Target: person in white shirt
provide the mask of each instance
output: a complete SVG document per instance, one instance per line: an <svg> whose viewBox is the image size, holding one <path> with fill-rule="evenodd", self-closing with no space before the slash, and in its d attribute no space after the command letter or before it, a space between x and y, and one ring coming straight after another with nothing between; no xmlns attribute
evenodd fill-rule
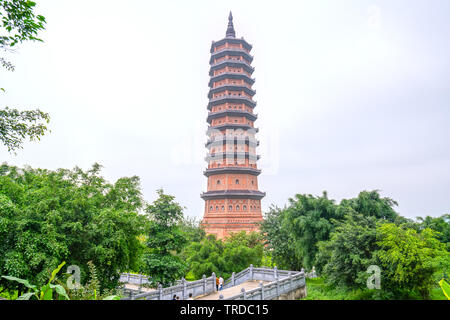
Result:
<svg viewBox="0 0 450 320"><path fill-rule="evenodd" d="M222 290L223 288L223 283L224 279L220 276L219 281L219 290Z"/></svg>
<svg viewBox="0 0 450 320"><path fill-rule="evenodd" d="M189 293L189 296L187 300L194 300L192 297L192 293Z"/></svg>

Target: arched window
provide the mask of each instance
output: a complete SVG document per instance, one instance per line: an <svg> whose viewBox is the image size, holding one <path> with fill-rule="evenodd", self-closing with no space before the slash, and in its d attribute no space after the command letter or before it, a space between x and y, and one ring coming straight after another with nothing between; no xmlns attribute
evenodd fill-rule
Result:
<svg viewBox="0 0 450 320"><path fill-rule="evenodd" d="M225 206L223 206L221 208L223 212L225 210Z"/></svg>
<svg viewBox="0 0 450 320"><path fill-rule="evenodd" d="M236 211L239 211L240 209L239 205L236 205Z"/></svg>
<svg viewBox="0 0 450 320"><path fill-rule="evenodd" d="M219 211L219 207L217 205L216 207L216 211Z"/></svg>
<svg viewBox="0 0 450 320"><path fill-rule="evenodd" d="M245 204L243 207L244 212L245 211L247 210L247 206Z"/></svg>
<svg viewBox="0 0 450 320"><path fill-rule="evenodd" d="M229 209L229 211L232 211L233 208L230 204Z"/></svg>
<svg viewBox="0 0 450 320"><path fill-rule="evenodd" d="M210 211L213 211L213 206L210 206Z"/></svg>
<svg viewBox="0 0 450 320"><path fill-rule="evenodd" d="M235 181L236 185L239 185L239 179L236 179L236 183Z"/></svg>
<svg viewBox="0 0 450 320"><path fill-rule="evenodd" d="M221 181L219 180L217 180L217 185L220 185L221 183Z"/></svg>

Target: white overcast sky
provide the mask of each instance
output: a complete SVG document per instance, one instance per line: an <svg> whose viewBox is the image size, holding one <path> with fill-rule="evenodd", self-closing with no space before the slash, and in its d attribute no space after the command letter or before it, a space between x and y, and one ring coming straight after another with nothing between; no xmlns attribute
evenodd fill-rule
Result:
<svg viewBox="0 0 450 320"><path fill-rule="evenodd" d="M450 214L450 63L450 1L367 1L363 0L279 1L188 1L38 0L37 12L47 18L48 24L41 36L45 42L23 44L16 53L8 56L16 66L16 72L0 71L0 84L7 92L0 95L1 106L29 109L38 107L51 115L50 132L40 142L28 143L15 156L0 147L0 162L52 169L79 166L87 170L96 161L104 166L103 175L112 182L123 176L139 175L146 201L153 201L160 186L186 207L186 214L199 218L203 215L204 203L199 194L206 190L205 155L208 79L211 40L218 41L225 36L228 13L232 9L237 37L244 37L253 47L258 120L262 174L259 179L261 190L268 193L262 204L265 211L272 203L282 207L296 193L319 195L326 189L331 199L353 198L362 190L380 189L382 194L399 202L398 212L407 217Z"/></svg>

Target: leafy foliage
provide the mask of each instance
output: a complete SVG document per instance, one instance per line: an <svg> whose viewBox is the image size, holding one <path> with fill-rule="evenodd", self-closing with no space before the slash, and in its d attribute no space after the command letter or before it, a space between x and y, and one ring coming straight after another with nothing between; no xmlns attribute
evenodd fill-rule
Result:
<svg viewBox="0 0 450 320"><path fill-rule="evenodd" d="M366 216L354 212L347 214L345 220L339 224L335 231L331 235L330 240L319 243L319 251L317 257L317 270L327 276L327 282L337 287L344 287L356 289L363 289L366 285L367 276L366 271L369 266L374 264L372 255L378 248L376 243L377 237L377 232L376 228L377 220L374 216Z"/></svg>
<svg viewBox="0 0 450 320"><path fill-rule="evenodd" d="M159 197L151 205L147 206L146 211L149 219L147 245L148 249L143 256L143 260L142 271L151 276L151 286L156 287L158 283L165 287L184 276L186 266L180 257L176 254L180 252L186 243L186 235L180 226L183 220L183 208L175 201L173 196L164 194L164 191L161 189L157 191Z"/></svg>
<svg viewBox="0 0 450 320"><path fill-rule="evenodd" d="M0 140L8 149L8 151L13 151L21 148L25 138L27 138L31 141L38 139L46 133L47 129L45 123L48 123L50 119L48 114L38 110L24 111L20 111L16 109L10 109L7 107L4 109L0 109Z"/></svg>
<svg viewBox="0 0 450 320"><path fill-rule="evenodd" d="M116 300L120 298L116 293L116 289L107 289L102 291L100 285L100 281L98 280L96 268L92 261L88 261L89 275L89 279L84 286L76 289L65 288L71 300Z"/></svg>
<svg viewBox="0 0 450 320"><path fill-rule="evenodd" d="M45 17L34 13L35 2L27 0L0 0L0 17L2 21L2 27L9 33L6 35L0 36L0 48L5 49L13 47L17 44L26 41L42 41L41 39L37 38L38 32L44 29L44 25L46 22Z"/></svg>
<svg viewBox="0 0 450 320"><path fill-rule="evenodd" d="M45 17L34 14L35 2L26 0L0 0L0 16L1 22L0 49L9 51L19 43L26 41L43 41L37 37L39 31L44 30L44 26L46 22ZM39 110L21 111L7 107L4 109L0 109L0 140L7 148L10 153L22 147L25 137L32 141L38 139L46 133L47 129L46 124L50 119L48 114ZM15 67L12 63L0 56L0 65L9 71L14 71ZM0 90L5 91L2 87Z"/></svg>
<svg viewBox="0 0 450 320"><path fill-rule="evenodd" d="M49 271L55 268L61 260L67 261L69 265L78 265L81 269L82 282L88 276L88 261L92 261L96 265L101 289L117 287L120 272L137 267L142 246L137 238L144 231L145 217L137 213L143 206L138 177L121 178L114 184L107 183L100 175L101 166L96 164L86 172L78 168L72 170L60 169L56 171L28 168L21 169L3 164L0 168L0 249L2 253L0 261L0 274L27 279L34 283L44 283ZM2 281L0 286L12 289L11 285Z"/></svg>
<svg viewBox="0 0 450 320"><path fill-rule="evenodd" d="M247 234L243 230L242 232L233 234L224 240L217 240L215 236L210 235L201 241L192 243L182 252L189 266L189 270L193 273L195 279L199 279L204 275L209 276L214 272L217 276L221 275L225 279L230 277L233 272L239 272L246 268L251 264L255 266L260 266L262 262L263 252L263 241L260 234L256 233Z"/></svg>
<svg viewBox="0 0 450 320"><path fill-rule="evenodd" d="M436 239L436 232L430 229L425 229L420 232L409 228L405 228L390 223L381 225L378 229L379 237L378 243L380 249L377 253L377 258L380 260L382 269L382 282L384 286L395 292L406 289L418 290L424 299L429 298L429 293L434 283L433 274L439 270L439 262L440 258L449 261L450 257L449 252L445 250L445 245Z"/></svg>
<svg viewBox="0 0 450 320"><path fill-rule="evenodd" d="M64 288L60 285L55 285L51 283L55 280L56 275L66 263L62 262L56 269L52 271L51 275L47 283L39 289L34 285L32 285L26 280L15 277L9 276L3 276L1 277L7 280L16 282L32 290L32 291L24 294L20 296L17 300L29 300L34 297L35 299L42 300L54 300L54 293L56 293L59 299L65 299L70 300Z"/></svg>

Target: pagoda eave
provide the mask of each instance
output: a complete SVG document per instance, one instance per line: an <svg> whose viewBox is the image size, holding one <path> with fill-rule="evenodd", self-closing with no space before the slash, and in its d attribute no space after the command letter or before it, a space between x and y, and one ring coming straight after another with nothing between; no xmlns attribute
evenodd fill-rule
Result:
<svg viewBox="0 0 450 320"><path fill-rule="evenodd" d="M232 167L211 168L204 171L204 176L209 177L214 175L225 174L249 174L254 176L258 176L261 174L261 170L247 167L234 167L230 166Z"/></svg>
<svg viewBox="0 0 450 320"><path fill-rule="evenodd" d="M209 191L201 194L201 198L205 200L222 199L249 199L260 200L266 196L265 192L249 190L225 190L223 191Z"/></svg>
<svg viewBox="0 0 450 320"><path fill-rule="evenodd" d="M253 46L250 44L243 38L226 37L218 41L212 41L210 52L212 54L214 53L214 49L219 46L224 45L228 42L228 43L235 44L242 44L246 50L251 51Z"/></svg>

